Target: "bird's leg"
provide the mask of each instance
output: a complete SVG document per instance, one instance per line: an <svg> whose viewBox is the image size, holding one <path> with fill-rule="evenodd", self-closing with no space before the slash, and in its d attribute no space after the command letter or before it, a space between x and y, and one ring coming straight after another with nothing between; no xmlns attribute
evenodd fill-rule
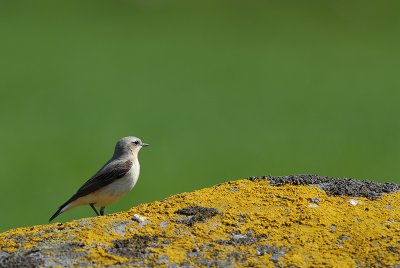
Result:
<svg viewBox="0 0 400 268"><path fill-rule="evenodd" d="M100 215L104 216L104 213L105 207L101 207L100 210Z"/></svg>
<svg viewBox="0 0 400 268"><path fill-rule="evenodd" d="M91 207L95 212L97 216L100 216L99 212L98 212L93 203L89 205L91 206Z"/></svg>

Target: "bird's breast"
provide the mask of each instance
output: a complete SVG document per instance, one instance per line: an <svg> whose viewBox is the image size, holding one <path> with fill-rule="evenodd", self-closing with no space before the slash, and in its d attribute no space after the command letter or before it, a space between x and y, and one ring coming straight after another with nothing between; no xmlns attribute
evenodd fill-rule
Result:
<svg viewBox="0 0 400 268"><path fill-rule="evenodd" d="M126 175L127 179L128 179L128 183L130 188L129 191L134 187L139 177L140 170L140 166L138 162L136 163L134 163L131 168Z"/></svg>
<svg viewBox="0 0 400 268"><path fill-rule="evenodd" d="M122 177L118 179L101 189L100 192L105 195L123 195L127 193L132 190L132 189L135 185L139 177L140 167L138 164L136 165L132 165L131 169Z"/></svg>

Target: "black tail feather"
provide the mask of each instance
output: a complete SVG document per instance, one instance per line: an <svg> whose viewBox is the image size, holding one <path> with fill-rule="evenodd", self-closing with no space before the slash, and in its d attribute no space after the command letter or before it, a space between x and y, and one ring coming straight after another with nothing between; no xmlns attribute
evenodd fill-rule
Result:
<svg viewBox="0 0 400 268"><path fill-rule="evenodd" d="M64 208L62 207L60 207L52 217L51 215L51 219L50 217L49 222L50 222L55 218L63 212L60 211Z"/></svg>
<svg viewBox="0 0 400 268"><path fill-rule="evenodd" d="M50 222L54 219L59 215L63 213L64 212L61 212L65 207L66 206L70 203L75 200L74 196L72 197L66 202L60 206L53 216L51 216L50 220L49 218L49 222Z"/></svg>

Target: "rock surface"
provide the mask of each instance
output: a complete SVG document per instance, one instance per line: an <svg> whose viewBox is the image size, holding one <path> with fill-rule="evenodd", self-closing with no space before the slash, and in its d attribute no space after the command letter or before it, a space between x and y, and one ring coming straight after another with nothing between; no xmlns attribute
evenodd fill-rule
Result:
<svg viewBox="0 0 400 268"><path fill-rule="evenodd" d="M327 178L314 175L299 175L283 177L256 177L224 183L213 187L173 196L161 201L141 205L128 211L107 216L82 219L68 222L14 229L0 234L0 267L65 266L113 266L118 265L144 267L238 267L243 266L266 267L399 267L400 263L400 187L395 184L381 184L360 180Z"/></svg>

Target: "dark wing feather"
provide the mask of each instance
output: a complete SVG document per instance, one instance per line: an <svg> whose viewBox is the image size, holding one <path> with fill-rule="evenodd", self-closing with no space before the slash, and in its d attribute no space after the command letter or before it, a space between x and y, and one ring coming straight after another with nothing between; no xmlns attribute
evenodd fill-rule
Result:
<svg viewBox="0 0 400 268"><path fill-rule="evenodd" d="M133 164L131 160L127 160L127 161L115 163L116 164L107 165L100 170L81 187L68 201L61 205L54 215L48 220L51 221L60 214L62 213L63 208L73 201L81 197L89 194L96 191L101 188L105 186L126 175L126 174L131 168Z"/></svg>
<svg viewBox="0 0 400 268"><path fill-rule="evenodd" d="M133 164L131 160L128 160L124 162L117 163L113 165L102 169L86 182L82 187L78 189L77 193L69 200L70 202L84 196L96 191L101 188L126 175L126 174L131 168Z"/></svg>

